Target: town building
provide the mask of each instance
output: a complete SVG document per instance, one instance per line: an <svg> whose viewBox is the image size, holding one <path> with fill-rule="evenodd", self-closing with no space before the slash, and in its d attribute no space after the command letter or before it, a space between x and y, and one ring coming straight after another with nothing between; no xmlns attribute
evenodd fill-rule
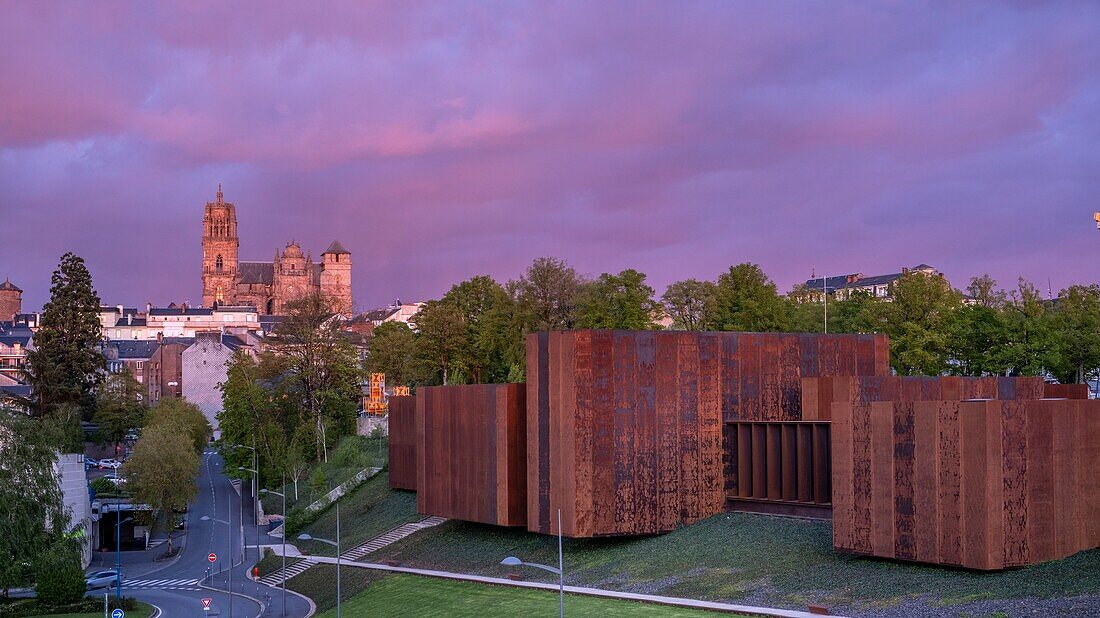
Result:
<svg viewBox="0 0 1100 618"><path fill-rule="evenodd" d="M24 376L28 352L33 350L33 334L28 327L16 326L13 321L0 322L0 376L4 376L14 383L25 383Z"/></svg>
<svg viewBox="0 0 1100 618"><path fill-rule="evenodd" d="M352 311L351 279L352 273L351 254L335 239L321 255L321 263L314 263L311 255L303 254L301 247L292 241L280 252L276 249L273 261L242 261L238 259L239 238L235 204L225 201L220 184L215 201L206 203L204 217L202 277L203 293L202 306L250 304L264 315L284 313L287 303L318 292L331 299L333 311L349 315Z"/></svg>
<svg viewBox="0 0 1100 618"><path fill-rule="evenodd" d="M867 276L862 273L855 273L837 276L816 277L808 280L803 284L801 291L807 294L807 300L817 301L821 300L823 290L828 293L830 299L845 300L851 297L855 292L863 292L884 300L892 300L892 285L906 275L913 272L917 272L930 276L943 277L942 273L931 266L923 263L911 268L902 268L900 272L888 274Z"/></svg>
<svg viewBox="0 0 1100 618"><path fill-rule="evenodd" d="M385 307L375 309L359 314L346 322L344 329L364 335L370 335L376 327L386 322L400 322L408 325L412 319L424 304L423 302L403 302L398 299L392 304Z"/></svg>
<svg viewBox="0 0 1100 618"><path fill-rule="evenodd" d="M13 321L16 315L21 313L22 290L10 282L9 278L5 278L5 281L0 286L0 321Z"/></svg>
<svg viewBox="0 0 1100 618"><path fill-rule="evenodd" d="M182 351L181 361L182 369L182 394L185 399L200 408L214 429L214 438L220 438L220 431L217 416L222 410L222 395L220 387L228 378L228 364L238 350L243 350L255 356L256 347L247 343L240 336L223 334L219 331L197 333L193 343Z"/></svg>
<svg viewBox="0 0 1100 618"><path fill-rule="evenodd" d="M174 302L167 307L159 308L148 305L142 310L120 306L101 308L99 316L104 338L114 340L155 340L159 337L175 337L194 338L197 333L214 330L262 332L264 328L258 310L250 305L220 305L214 308L192 307L186 304L178 306Z"/></svg>

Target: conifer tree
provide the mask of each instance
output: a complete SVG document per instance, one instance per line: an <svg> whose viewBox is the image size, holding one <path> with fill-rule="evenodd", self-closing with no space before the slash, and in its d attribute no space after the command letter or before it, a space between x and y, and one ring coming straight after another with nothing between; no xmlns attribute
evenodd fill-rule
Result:
<svg viewBox="0 0 1100 618"><path fill-rule="evenodd" d="M101 330L98 317L100 300L92 284L92 280L82 258L70 252L62 256L58 269L52 275L51 298L44 308L41 325L33 340L35 349L28 354L29 379L32 385L32 394L37 415L45 416L68 403L78 406L84 419L90 420L96 409L95 391L104 378L105 360L98 347L101 341Z"/></svg>

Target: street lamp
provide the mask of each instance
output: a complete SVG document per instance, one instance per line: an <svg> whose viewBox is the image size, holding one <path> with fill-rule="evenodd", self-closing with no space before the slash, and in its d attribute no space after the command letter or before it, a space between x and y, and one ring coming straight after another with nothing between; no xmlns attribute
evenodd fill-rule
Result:
<svg viewBox="0 0 1100 618"><path fill-rule="evenodd" d="M525 562L516 557L510 556L502 560L500 564L507 566L525 566L543 570L559 575L559 607L560 617L564 618L564 579L561 525L561 513L559 508L557 513L558 527L558 542L559 564L557 568L551 566L534 563Z"/></svg>
<svg viewBox="0 0 1100 618"><path fill-rule="evenodd" d="M120 531L122 523L133 521L133 517L127 517L124 521L121 516L121 509L116 507L116 597L121 603L121 563L120 559L121 555L120 551L121 537Z"/></svg>
<svg viewBox="0 0 1100 618"><path fill-rule="evenodd" d="M242 468L253 472L252 492L254 500L254 524L259 526L258 510L257 506L258 500L257 492L258 482L258 460L257 462L258 452L255 446L255 437L253 437L253 446L238 445L236 444L229 445L233 448L246 448L252 451L253 458L252 468ZM257 545L258 543L258 535L257 537Z"/></svg>
<svg viewBox="0 0 1100 618"><path fill-rule="evenodd" d="M340 566L341 562L340 555L340 525L339 501L336 502L336 520L337 524L336 533L336 542L328 540L314 537L306 533L301 534L296 538L306 541L313 540L332 545L336 548L337 566L337 618L341 618L341 587Z"/></svg>
<svg viewBox="0 0 1100 618"><path fill-rule="evenodd" d="M255 491L258 484L255 483L258 473L256 469L244 467L237 468L241 471L251 472L253 474L254 482L253 489L254 493L254 516L255 522L254 533L254 537L257 550L257 560L263 559L259 547L259 538L258 497ZM245 558L247 558L247 552L245 549Z"/></svg>
<svg viewBox="0 0 1100 618"><path fill-rule="evenodd" d="M228 503L230 512L230 521L215 519L203 514L199 521L208 521L215 522L227 525L229 529L230 548L229 555L229 575L228 579L229 611L229 617L232 618L232 597L233 593L232 586L232 577L234 553L233 530L234 526L231 522L231 499Z"/></svg>
<svg viewBox="0 0 1100 618"><path fill-rule="evenodd" d="M286 498L285 493L261 488L260 493L272 493L281 497L282 501L281 512L283 524L282 543L282 566L281 570L282 580L282 594L283 614L285 617L286 611L286 544L285 540L286 532ZM283 477L283 484L282 489L285 489L285 471Z"/></svg>

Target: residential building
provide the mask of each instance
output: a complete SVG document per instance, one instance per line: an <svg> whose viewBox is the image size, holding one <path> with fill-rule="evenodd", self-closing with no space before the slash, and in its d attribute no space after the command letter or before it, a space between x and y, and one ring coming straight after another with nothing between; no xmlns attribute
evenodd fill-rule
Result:
<svg viewBox="0 0 1100 618"><path fill-rule="evenodd" d="M222 409L222 396L220 385L227 380L228 363L237 351L243 349L254 355L256 348L243 340L241 335L223 334L219 331L197 333L193 343L183 350L181 359L183 384L182 391L183 397L200 408L214 429L215 438L221 437L217 417Z"/></svg>
<svg viewBox="0 0 1100 618"><path fill-rule="evenodd" d="M26 365L28 352L33 349L33 334L28 328L15 326L10 322L2 322L0 326L0 374L20 383L24 382L24 372Z"/></svg>
<svg viewBox="0 0 1100 618"><path fill-rule="evenodd" d="M886 300L892 300L892 285L908 273L917 272L930 276L943 277L943 274L931 266L923 263L911 268L902 268L900 272L880 275L873 275L869 276L862 273L855 273L837 276L827 276L811 278L803 284L803 291L807 293L809 300L817 301L821 300L823 290L829 294L830 299L843 300L850 298L853 293L860 292L865 292L875 297Z"/></svg>

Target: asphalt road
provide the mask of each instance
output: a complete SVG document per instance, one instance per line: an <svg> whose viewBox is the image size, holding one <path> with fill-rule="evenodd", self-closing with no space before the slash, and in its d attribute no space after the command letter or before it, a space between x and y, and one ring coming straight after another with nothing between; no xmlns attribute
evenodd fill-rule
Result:
<svg viewBox="0 0 1100 618"><path fill-rule="evenodd" d="M164 618L215 616L240 618L264 616L305 617L309 610L308 601L289 593L285 594L286 614L282 613L284 594L281 589L268 587L249 580L246 573L258 559L257 539L260 545L278 544L279 540L256 530L247 481L244 487L246 494L243 500L222 472L223 463L219 455L207 452L202 459L196 498L187 515L186 533L180 540L184 546L178 556L166 562L155 562L154 557L164 554L165 546L144 552L124 552L122 594L160 607ZM234 566L232 573L232 608L229 593L229 567L231 556ZM202 598L211 598L211 609L203 610ZM208 562L209 553L218 555L215 563ZM92 594L102 597L102 589Z"/></svg>

